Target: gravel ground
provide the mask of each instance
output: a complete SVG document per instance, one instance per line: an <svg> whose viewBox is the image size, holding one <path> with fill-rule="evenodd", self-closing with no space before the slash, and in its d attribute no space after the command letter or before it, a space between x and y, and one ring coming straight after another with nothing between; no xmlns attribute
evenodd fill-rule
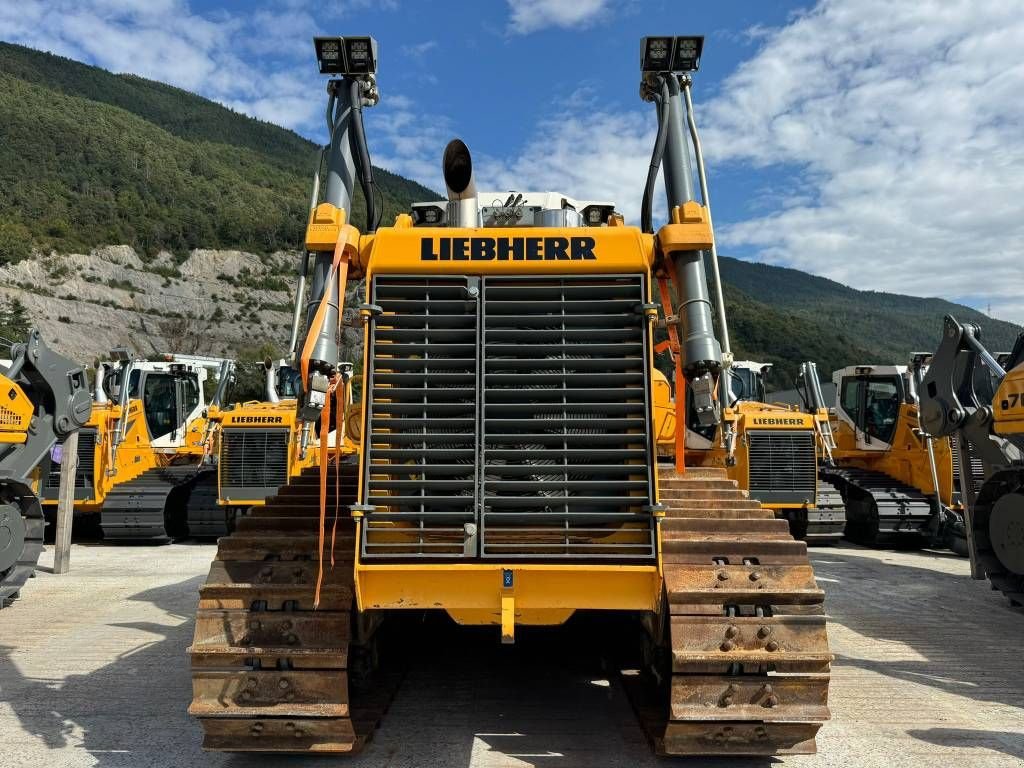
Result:
<svg viewBox="0 0 1024 768"><path fill-rule="evenodd" d="M345 762L354 766L664 766L669 764L711 766L958 766L973 768L1024 766L1024 614L1014 612L984 583L969 580L967 562L946 553L874 551L845 546L812 551L819 581L827 591L832 649L836 655L830 697L833 719L819 732L819 755L774 761L671 761L652 758L619 684L603 670L599 656L576 651L564 633L523 634L515 648L503 648L487 633L443 633L425 641L373 742L360 757ZM191 640L195 595L214 553L214 546L190 544L139 548L74 545L71 575L59 577L43 571L25 587L23 599L0 612L0 767L209 766L301 768L334 764L324 759L218 755L201 752L199 727L185 714L191 691L185 651Z"/></svg>

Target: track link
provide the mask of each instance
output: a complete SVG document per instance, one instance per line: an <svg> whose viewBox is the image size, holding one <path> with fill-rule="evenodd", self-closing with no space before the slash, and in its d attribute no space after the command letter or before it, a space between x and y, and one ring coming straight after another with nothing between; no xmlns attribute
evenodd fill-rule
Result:
<svg viewBox="0 0 1024 768"><path fill-rule="evenodd" d="M5 607L20 596L20 592L29 578L33 576L43 547L45 520L39 501L26 485L13 484L5 493L6 498L0 504L0 608Z"/></svg>
<svg viewBox="0 0 1024 768"><path fill-rule="evenodd" d="M234 527L237 508L218 504L217 472L213 467L199 473L192 485L187 502L187 529L190 536L202 539L215 539L229 534Z"/></svg>
<svg viewBox="0 0 1024 768"><path fill-rule="evenodd" d="M199 719L204 731L203 749L221 751L308 753L350 753L359 750L372 733L389 701L394 679L378 680L368 688L364 674L371 648L354 617L354 525L346 507L355 500L356 465L341 467L341 494L333 568L326 557L320 606L314 610L314 592L318 569L319 469L309 469L248 515L239 518L234 532L222 539L199 598L194 641L190 649L194 697L188 712ZM337 469L331 467L328 480L328 529L335 517L333 488Z"/></svg>
<svg viewBox="0 0 1024 768"><path fill-rule="evenodd" d="M816 506L808 511L807 529L805 539L809 544L829 544L838 542L843 536L846 523L846 512L841 492L832 484L819 478L817 486Z"/></svg>
<svg viewBox="0 0 1024 768"><path fill-rule="evenodd" d="M975 503L973 514L973 528L979 562L994 589L1001 591L1015 608L1024 608L1024 468L1009 468L997 471L983 484Z"/></svg>
<svg viewBox="0 0 1024 768"><path fill-rule="evenodd" d="M637 709L659 755L760 755L814 753L816 732L829 716L827 697L831 657L827 640L822 590L817 587L804 543L792 539L786 522L748 498L721 469L693 468L680 477L671 469L660 469L661 500L669 507L660 528L667 599L662 619L652 624L655 675L661 690L638 700Z"/></svg>
<svg viewBox="0 0 1024 768"><path fill-rule="evenodd" d="M117 485L107 495L101 511L101 526L105 540L164 543L187 535L186 508L190 491L199 471L195 465L173 465L149 469L131 481Z"/></svg>
<svg viewBox="0 0 1024 768"><path fill-rule="evenodd" d="M925 544L932 536L935 523L935 513L932 500L918 490L880 472L851 467L841 468L831 467L820 471L820 479L840 490L845 501L846 511L845 537L860 544L871 546L892 542Z"/></svg>

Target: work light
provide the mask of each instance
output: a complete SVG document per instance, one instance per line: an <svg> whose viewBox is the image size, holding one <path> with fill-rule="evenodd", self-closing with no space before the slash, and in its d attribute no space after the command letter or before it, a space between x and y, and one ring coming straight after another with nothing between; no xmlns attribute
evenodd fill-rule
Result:
<svg viewBox="0 0 1024 768"><path fill-rule="evenodd" d="M699 62L704 40L703 36L690 36L668 37L653 36L643 38L641 67L643 72L666 73L682 73L696 71L699 67Z"/></svg>
<svg viewBox="0 0 1024 768"><path fill-rule="evenodd" d="M320 73L330 75L362 75L375 73L377 48L376 42L372 37L366 36L347 37L332 36L328 37L315 37L314 42Z"/></svg>

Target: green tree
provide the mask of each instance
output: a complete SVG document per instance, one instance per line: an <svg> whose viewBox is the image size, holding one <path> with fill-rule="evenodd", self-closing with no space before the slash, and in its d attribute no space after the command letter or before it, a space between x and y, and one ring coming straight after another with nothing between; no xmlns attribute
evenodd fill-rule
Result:
<svg viewBox="0 0 1024 768"><path fill-rule="evenodd" d="M33 237L28 228L18 222L7 221L0 223L0 264L14 263L30 257Z"/></svg>
<svg viewBox="0 0 1024 768"><path fill-rule="evenodd" d="M16 297L0 304L0 340L5 344L12 342L21 342L25 340L32 325L32 321L27 309L21 301Z"/></svg>

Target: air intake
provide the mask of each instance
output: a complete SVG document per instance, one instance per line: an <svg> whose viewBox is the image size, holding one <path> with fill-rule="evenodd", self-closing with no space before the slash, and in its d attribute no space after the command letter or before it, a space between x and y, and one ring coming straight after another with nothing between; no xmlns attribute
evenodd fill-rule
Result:
<svg viewBox="0 0 1024 768"><path fill-rule="evenodd" d="M275 493L279 487L287 482L288 472L289 429L257 429L228 427L223 430L219 472L220 494L222 498L238 500L260 500Z"/></svg>
<svg viewBox="0 0 1024 768"><path fill-rule="evenodd" d="M817 458L814 433L809 430L773 431L749 430L746 434L748 440L749 486L750 496L766 504L813 504L816 497Z"/></svg>

